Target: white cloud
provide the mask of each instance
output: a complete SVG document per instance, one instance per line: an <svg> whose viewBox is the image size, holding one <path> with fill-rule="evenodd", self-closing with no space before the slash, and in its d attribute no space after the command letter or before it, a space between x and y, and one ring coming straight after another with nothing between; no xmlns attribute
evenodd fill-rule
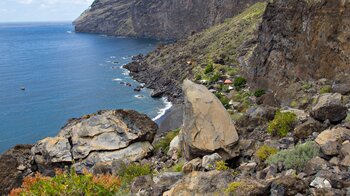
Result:
<svg viewBox="0 0 350 196"><path fill-rule="evenodd" d="M94 1L92 0L17 0L17 2L21 4L25 4L29 5L30 4L38 4L47 6L51 5L60 4L90 4Z"/></svg>

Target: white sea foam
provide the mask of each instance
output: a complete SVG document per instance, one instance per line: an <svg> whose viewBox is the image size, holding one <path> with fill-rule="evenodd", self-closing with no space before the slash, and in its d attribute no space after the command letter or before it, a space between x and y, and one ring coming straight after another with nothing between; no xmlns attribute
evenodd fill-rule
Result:
<svg viewBox="0 0 350 196"><path fill-rule="evenodd" d="M115 81L122 81L122 79L120 78L115 78L111 80Z"/></svg>
<svg viewBox="0 0 350 196"><path fill-rule="evenodd" d="M123 60L129 59L131 57L122 57Z"/></svg>
<svg viewBox="0 0 350 196"><path fill-rule="evenodd" d="M69 34L72 34L74 32L70 31L65 31Z"/></svg>
<svg viewBox="0 0 350 196"><path fill-rule="evenodd" d="M111 59L115 59L117 57L115 56L110 56Z"/></svg>
<svg viewBox="0 0 350 196"><path fill-rule="evenodd" d="M125 69L122 74L125 76L129 76L130 72L130 71Z"/></svg>
<svg viewBox="0 0 350 196"><path fill-rule="evenodd" d="M163 97L163 99L162 97L164 104L165 102L165 107L161 109L158 111L158 115L154 118L151 120L155 121L159 119L172 107L172 103L167 100L167 99Z"/></svg>

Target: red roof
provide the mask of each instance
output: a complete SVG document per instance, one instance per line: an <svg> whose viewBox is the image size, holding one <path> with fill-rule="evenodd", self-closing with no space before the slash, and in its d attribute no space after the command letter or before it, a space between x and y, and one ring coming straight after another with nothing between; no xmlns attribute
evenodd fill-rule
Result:
<svg viewBox="0 0 350 196"><path fill-rule="evenodd" d="M231 80L227 79L224 81L224 84L232 84L233 82Z"/></svg>

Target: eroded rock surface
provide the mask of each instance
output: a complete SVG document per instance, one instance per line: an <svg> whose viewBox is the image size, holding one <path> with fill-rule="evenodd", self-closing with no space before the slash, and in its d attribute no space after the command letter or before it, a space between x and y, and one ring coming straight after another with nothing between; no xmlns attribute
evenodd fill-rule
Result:
<svg viewBox="0 0 350 196"><path fill-rule="evenodd" d="M68 123L60 132L57 137L51 138L47 138L38 142L32 149L37 164L44 166L61 163L70 164L74 161L77 170L85 168L92 168L96 163L103 162L107 162L117 160L123 160L133 162L141 159L147 156L153 149L151 144L157 131L158 126L149 118L145 115L129 110L112 110L108 111L101 111L95 114L85 116L78 119L71 119Z"/></svg>
<svg viewBox="0 0 350 196"><path fill-rule="evenodd" d="M276 0L270 2L263 17L263 21L260 27L259 32L258 45L254 52L251 64L251 71L253 79L262 87L273 89L280 100L287 101L292 97L296 96L296 92L291 85L297 81L310 81L325 78L333 80L345 86L349 86L349 80L344 80L344 78L349 78L350 64L350 49L349 45L350 29L350 2L346 0L314 0L310 1L302 0Z"/></svg>

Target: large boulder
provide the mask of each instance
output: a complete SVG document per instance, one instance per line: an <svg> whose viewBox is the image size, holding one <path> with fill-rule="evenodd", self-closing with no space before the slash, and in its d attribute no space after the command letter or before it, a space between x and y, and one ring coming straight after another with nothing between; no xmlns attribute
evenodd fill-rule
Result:
<svg viewBox="0 0 350 196"><path fill-rule="evenodd" d="M184 124L180 140L183 142L185 157L190 160L197 157L218 152L223 158L231 158L237 156L233 149L239 138L234 125L228 113L217 97L211 93L209 91L205 86L194 83L186 79L183 84L183 88L185 99Z"/></svg>
<svg viewBox="0 0 350 196"><path fill-rule="evenodd" d="M157 131L157 125L145 115L141 115L135 111L115 110L111 111L101 111L96 114L85 116L79 119L72 120L60 131L59 135L70 138L72 143L72 152L74 159L79 159L87 157L92 151L111 151L125 148L135 141L147 141L152 142Z"/></svg>
<svg viewBox="0 0 350 196"><path fill-rule="evenodd" d="M342 102L342 95L338 93L330 94L332 93L328 93L320 96L317 103L312 109L311 116L316 119L320 121L324 121L328 119L331 122L335 123L339 122L343 120L347 117L347 109L343 103Z"/></svg>
<svg viewBox="0 0 350 196"><path fill-rule="evenodd" d="M348 129L341 127L336 127L338 128L328 129L319 134L317 138L316 137L315 142L321 146L325 145L329 142L336 142L341 143L345 140L349 138L350 138L350 129Z"/></svg>
<svg viewBox="0 0 350 196"><path fill-rule="evenodd" d="M73 164L77 171L81 171L85 168L90 169L97 163L121 160L132 162L139 160L149 155L153 148L151 144L153 140L158 128L157 124L148 117L135 111L123 110L111 110L107 111L100 111L95 114L87 115L77 119L70 120L67 125L63 127L57 137L44 139L38 142L32 149L36 163L40 166L39 170L45 170L45 168L51 168L58 165L69 165Z"/></svg>
<svg viewBox="0 0 350 196"><path fill-rule="evenodd" d="M30 148L31 150L32 145L18 145L5 152L4 154L0 155L0 195L6 195L14 188L20 187L22 183L23 178L32 173L31 166L32 168L32 159L33 159Z"/></svg>

